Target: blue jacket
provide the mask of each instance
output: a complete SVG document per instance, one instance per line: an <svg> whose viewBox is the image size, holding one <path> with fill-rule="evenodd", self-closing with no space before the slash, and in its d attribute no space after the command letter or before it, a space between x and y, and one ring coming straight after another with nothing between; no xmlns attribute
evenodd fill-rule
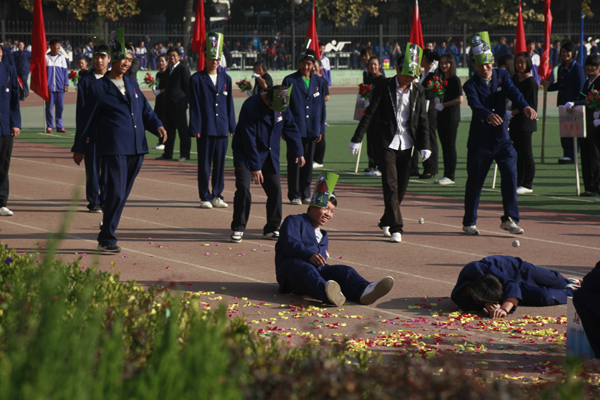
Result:
<svg viewBox="0 0 600 400"><path fill-rule="evenodd" d="M96 142L98 158L105 155L135 155L144 154L149 152L145 134L145 129L158 135L158 128L163 126L146 99L135 79L124 76L127 98L123 95L107 76L93 82L87 91L83 112L82 123L78 123L72 152L84 153L86 140L89 136L91 142Z"/></svg>
<svg viewBox="0 0 600 400"><path fill-rule="evenodd" d="M321 228L323 237L320 243L316 239L314 226L311 219L307 213L296 215L290 215L286 217L279 230L280 236L275 248L276 253L275 258L277 281L283 286L289 265L286 265L286 261L298 259L308 262L313 255L319 253L327 260L329 255L328 252L328 239L327 232Z"/></svg>
<svg viewBox="0 0 600 400"><path fill-rule="evenodd" d="M235 133L236 126L231 77L224 72L218 72L216 88L206 70L205 70L196 73L191 77L188 92L188 99L190 110L190 114L189 131L191 136L194 132L203 135L228 137L230 133Z"/></svg>
<svg viewBox="0 0 600 400"><path fill-rule="evenodd" d="M548 91L558 91L557 102L557 106L561 106L569 102L573 102L578 99L585 81L585 75L583 67L577 62L573 60L568 69L562 63L558 69L557 80L548 87Z"/></svg>
<svg viewBox="0 0 600 400"><path fill-rule="evenodd" d="M301 74L298 71L285 77L282 84L289 88L292 84L294 85L291 94L289 109L290 109L302 138L316 138L325 133L326 112L325 107L324 90L325 80L311 73L309 88L307 89Z"/></svg>
<svg viewBox="0 0 600 400"><path fill-rule="evenodd" d="M29 75L30 71L30 63L31 53L26 50L21 51L16 51L13 55L17 72L17 74L21 76L25 76Z"/></svg>
<svg viewBox="0 0 600 400"><path fill-rule="evenodd" d="M49 92L64 92L64 88L69 85L69 81L68 76L69 72L68 67L68 63L65 57L60 53L58 53L58 57L53 61L52 56L48 53L46 56L46 64Z"/></svg>
<svg viewBox="0 0 600 400"><path fill-rule="evenodd" d="M508 130L508 117L506 109L506 99L508 98L512 101L513 107L520 111L529 106L520 92L513 84L509 72L503 69L493 69L491 81L491 90L482 78L477 74L466 82L463 87L464 91L473 114L471 121L467 146L470 149L490 148L498 144L510 141ZM487 119L490 114L497 114L503 119L503 123L495 127L488 123Z"/></svg>
<svg viewBox="0 0 600 400"><path fill-rule="evenodd" d="M76 119L76 127L83 127L87 121L87 117L83 111L85 107L85 102L89 88L97 79L92 69L91 71L83 76L78 80L77 87ZM91 126L89 130L95 130L95 126ZM95 134L90 135L95 138ZM83 128L82 130L79 132L83 132ZM86 141L88 138L86 136ZM90 142L92 139L90 137Z"/></svg>
<svg viewBox="0 0 600 400"><path fill-rule="evenodd" d="M287 145L296 157L303 157L303 149L298 130L289 108L283 112L274 112L274 125L269 114L270 109L262 100L262 96L258 94L250 97L245 101L240 112L239 118L232 144L234 163L242 163L251 171L261 171L269 153L277 173L280 169L280 143L282 135L286 138Z"/></svg>
<svg viewBox="0 0 600 400"><path fill-rule="evenodd" d="M12 66L14 66L14 61L12 52L10 46L4 46L3 49L3 53L1 61Z"/></svg>
<svg viewBox="0 0 600 400"><path fill-rule="evenodd" d="M4 62L0 62L0 136L11 136L11 128L21 128L21 121L19 97L19 85L15 68Z"/></svg>

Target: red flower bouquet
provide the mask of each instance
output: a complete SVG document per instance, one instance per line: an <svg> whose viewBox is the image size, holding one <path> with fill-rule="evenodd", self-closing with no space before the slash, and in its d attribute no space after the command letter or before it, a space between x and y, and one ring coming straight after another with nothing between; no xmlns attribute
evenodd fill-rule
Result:
<svg viewBox="0 0 600 400"><path fill-rule="evenodd" d="M79 78L79 76L77 72L73 70L71 70L68 75L68 79L76 86Z"/></svg>
<svg viewBox="0 0 600 400"><path fill-rule="evenodd" d="M149 72L148 72L144 78L144 81L146 85L150 88L152 88L157 84L154 77L151 76Z"/></svg>
<svg viewBox="0 0 600 400"><path fill-rule="evenodd" d="M244 79L242 80L235 83L242 92L248 91L252 89L252 86L250 82Z"/></svg>
<svg viewBox="0 0 600 400"><path fill-rule="evenodd" d="M587 100L587 106L593 109L600 109L600 92L599 90L595 90L592 92L588 93Z"/></svg>
<svg viewBox="0 0 600 400"><path fill-rule="evenodd" d="M441 81L438 76L434 76L434 80L429 80L427 83L426 91L430 92L433 96L438 97L444 97L445 93L445 87L447 86L448 82L449 81Z"/></svg>
<svg viewBox="0 0 600 400"><path fill-rule="evenodd" d="M366 85L361 83L359 86L359 96L362 98L366 99L370 99L371 95L371 85Z"/></svg>

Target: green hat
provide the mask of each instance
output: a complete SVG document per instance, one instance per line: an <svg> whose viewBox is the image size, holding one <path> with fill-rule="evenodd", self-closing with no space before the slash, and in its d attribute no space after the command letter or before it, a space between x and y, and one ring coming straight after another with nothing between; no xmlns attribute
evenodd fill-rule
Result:
<svg viewBox="0 0 600 400"><path fill-rule="evenodd" d="M111 59L112 57L113 62L125 59L127 51L125 46L124 35L124 31L122 27L117 29L111 33L110 45L112 49L112 54Z"/></svg>
<svg viewBox="0 0 600 400"><path fill-rule="evenodd" d="M212 32L207 34L206 43L206 48L205 53L206 59L213 59L220 60L222 56L223 50L223 39L224 37L222 33Z"/></svg>
<svg viewBox="0 0 600 400"><path fill-rule="evenodd" d="M288 89L286 86L281 85L275 86L269 89L269 92L267 92L267 99L274 111L282 112L286 110L289 105L291 92L293 87L293 83Z"/></svg>
<svg viewBox="0 0 600 400"><path fill-rule="evenodd" d="M416 77L420 77L420 67L423 51L418 45L408 42L404 56L404 60L402 68L401 75Z"/></svg>
<svg viewBox="0 0 600 400"><path fill-rule="evenodd" d="M313 206L322 208L326 208L328 203L331 198L335 198L335 195L333 194L335 186L340 175L330 172L323 172L319 177L316 184L314 193L311 199L310 206Z"/></svg>
<svg viewBox="0 0 600 400"><path fill-rule="evenodd" d="M476 33L469 37L469 42L471 46L471 52L475 61L475 64L478 66L485 64L491 64L494 60L492 51L490 45L489 33L484 31Z"/></svg>

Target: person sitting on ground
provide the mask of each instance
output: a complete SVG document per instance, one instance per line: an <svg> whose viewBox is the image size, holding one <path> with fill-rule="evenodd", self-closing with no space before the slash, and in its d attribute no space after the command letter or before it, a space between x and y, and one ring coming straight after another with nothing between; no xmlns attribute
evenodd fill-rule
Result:
<svg viewBox="0 0 600 400"><path fill-rule="evenodd" d="M595 355L596 362L600 364L600 310L597 305L600 304L600 262L598 262L593 270L584 277L579 290L574 294L573 303L578 314L591 347Z"/></svg>
<svg viewBox="0 0 600 400"><path fill-rule="evenodd" d="M565 278L557 272L538 267L519 258L507 256L495 255L467 264L460 272L457 283L452 292L451 299L464 311L477 311L481 309L493 319L502 318L515 311L518 305L529 306L545 306L566 304L567 297L571 297L579 286L579 280Z"/></svg>
<svg viewBox="0 0 600 400"><path fill-rule="evenodd" d="M320 174L307 213L287 216L280 229L280 235L275 250L276 275L281 293L294 293L307 295L315 299L341 307L347 299L366 305L373 303L391 290L394 282L393 278L388 276L371 283L359 275L354 268L344 265L331 265L327 263L328 255L328 233L321 229L333 216L337 205L337 200L333 191L339 175L329 172Z"/></svg>

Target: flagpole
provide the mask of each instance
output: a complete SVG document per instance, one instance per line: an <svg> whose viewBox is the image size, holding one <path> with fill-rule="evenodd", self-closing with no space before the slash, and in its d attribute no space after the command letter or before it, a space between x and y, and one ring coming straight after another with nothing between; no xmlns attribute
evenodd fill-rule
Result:
<svg viewBox="0 0 600 400"><path fill-rule="evenodd" d="M544 164L545 162L545 142L546 120L547 99L547 95L548 89L546 85L543 85L543 110L542 131L541 153L541 163Z"/></svg>

